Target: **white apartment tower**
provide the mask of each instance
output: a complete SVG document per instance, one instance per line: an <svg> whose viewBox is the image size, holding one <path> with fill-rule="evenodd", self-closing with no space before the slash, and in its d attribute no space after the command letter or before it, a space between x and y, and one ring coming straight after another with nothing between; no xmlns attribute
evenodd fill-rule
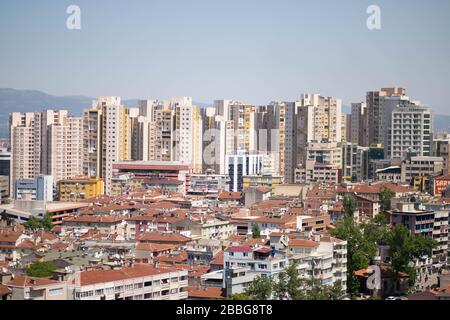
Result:
<svg viewBox="0 0 450 320"><path fill-rule="evenodd" d="M387 143L385 146L386 156L391 159L402 159L407 153L411 152L418 156L432 156L433 117L431 110L417 102L411 102L407 104L396 108L392 112L390 127L387 136Z"/></svg>

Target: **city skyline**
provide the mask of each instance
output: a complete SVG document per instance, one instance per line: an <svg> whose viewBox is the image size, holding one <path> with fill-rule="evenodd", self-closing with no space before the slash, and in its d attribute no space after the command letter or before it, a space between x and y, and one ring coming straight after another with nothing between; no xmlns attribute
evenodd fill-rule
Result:
<svg viewBox="0 0 450 320"><path fill-rule="evenodd" d="M3 51L0 66L4 71L0 77L0 87L42 90L59 96L80 95L92 97L107 95L118 95L127 99L158 98L166 99L172 96L194 96L196 101L208 103L216 99L231 98L250 103L265 104L273 100L294 101L301 92L313 92L341 98L345 106L364 100L364 92L381 87L399 86L406 87L438 114L450 114L446 105L446 89L449 84L449 66L445 63L449 45L445 39L450 29L449 21L444 16L448 4L440 2L440 6L430 6L418 1L376 1L381 10L381 30L369 30L366 26L368 1L347 1L338 4L328 1L318 3L285 1L281 3L252 2L224 4L199 1L187 4L176 1L147 3L138 1L132 4L76 1L81 10L81 30L67 30L66 25L68 1L61 1L56 5L47 0L33 10L26 10L28 1L17 3L2 3L0 30L3 40Z"/></svg>

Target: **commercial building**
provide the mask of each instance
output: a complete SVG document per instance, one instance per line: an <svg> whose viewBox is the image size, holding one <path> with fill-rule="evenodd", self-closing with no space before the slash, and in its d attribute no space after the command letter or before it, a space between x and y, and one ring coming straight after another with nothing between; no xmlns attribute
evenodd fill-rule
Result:
<svg viewBox="0 0 450 320"><path fill-rule="evenodd" d="M442 173L443 167L443 158L439 157L417 156L412 156L402 162L401 167L401 182L406 183L410 183L416 177L423 177L439 175Z"/></svg>
<svg viewBox="0 0 450 320"><path fill-rule="evenodd" d="M19 200L28 200L49 201L53 201L54 195L54 180L53 176L47 176L41 175L33 179L22 179L16 180L14 187L14 199Z"/></svg>
<svg viewBox="0 0 450 320"><path fill-rule="evenodd" d="M229 191L229 180L226 175L210 174L192 174L190 180L190 187L188 193L192 195L211 195L218 196L219 192L224 191Z"/></svg>
<svg viewBox="0 0 450 320"><path fill-rule="evenodd" d="M184 192L188 193L190 186L190 179L192 172L191 166L184 163L173 161L120 161L113 164L113 177L119 177L125 174L130 174L133 176L133 180L142 183L144 180L152 178L164 178L175 179L182 182Z"/></svg>
<svg viewBox="0 0 450 320"><path fill-rule="evenodd" d="M262 155L254 154L250 154L242 152L242 153L226 155L226 162L227 173L230 178L230 191L237 192L242 192L244 187L243 182L243 177L251 175L259 175L262 173L263 157Z"/></svg>

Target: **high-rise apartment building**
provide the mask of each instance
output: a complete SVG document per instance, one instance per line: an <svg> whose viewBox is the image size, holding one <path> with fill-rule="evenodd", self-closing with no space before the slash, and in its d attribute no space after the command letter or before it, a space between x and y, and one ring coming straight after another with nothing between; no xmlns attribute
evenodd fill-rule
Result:
<svg viewBox="0 0 450 320"><path fill-rule="evenodd" d="M407 152L412 152L418 156L431 156L432 152L432 128L433 120L431 110L417 102L409 102L397 107L393 110L390 118L391 120L389 128L387 132L387 142L385 145L385 153L388 158L393 159L403 159Z"/></svg>
<svg viewBox="0 0 450 320"><path fill-rule="evenodd" d="M351 119L350 128L351 128L350 133L350 138L348 142L356 143L358 145L362 146L366 146L369 144L366 140L367 132L368 128L366 122L367 119L366 115L367 109L367 105L364 101L359 103L352 103Z"/></svg>
<svg viewBox="0 0 450 320"><path fill-rule="evenodd" d="M392 107L388 108L387 104L385 103L388 97L395 98L391 100L390 105L398 99L406 95L406 90L402 88L383 88L379 91L375 91L367 92L366 97L366 102L365 125L367 130L365 131L364 146L369 146L375 144L385 144L385 138L390 122L386 118L392 111Z"/></svg>
<svg viewBox="0 0 450 320"><path fill-rule="evenodd" d="M77 176L82 173L82 118L69 117L67 111L63 110L45 110L45 111L33 113L21 113L15 112L10 115L10 137L12 162L11 169L11 185L14 185L16 180L21 179L33 179L41 174L48 175L53 175L55 183L59 180Z"/></svg>
<svg viewBox="0 0 450 320"><path fill-rule="evenodd" d="M203 132L202 127L202 119L200 110L197 106L193 106L191 97L173 97L170 102L170 109L173 110L173 145L172 160L192 165L193 169L195 173L201 173L202 169L202 149L203 143L202 136Z"/></svg>
<svg viewBox="0 0 450 320"><path fill-rule="evenodd" d="M105 190L108 195L111 187L112 169L112 164L117 161L131 159L131 131L129 119L129 110L122 105L120 97L101 97L97 100L93 100L92 109L84 111L84 132L83 136L84 172L86 176L95 176L103 178L105 182Z"/></svg>
<svg viewBox="0 0 450 320"><path fill-rule="evenodd" d="M342 100L331 97L323 97L317 94L303 94L300 100L296 102L297 122L296 126L297 128L296 144L297 156L297 165L305 162L305 147L311 142L338 142L342 141Z"/></svg>
<svg viewBox="0 0 450 320"><path fill-rule="evenodd" d="M294 183L294 171L296 163L295 141L295 130L296 126L295 115L295 104L292 102L272 102L267 108L263 122L260 126L262 129L258 130L258 152L265 151L273 158L275 170L274 175L283 176L286 183Z"/></svg>

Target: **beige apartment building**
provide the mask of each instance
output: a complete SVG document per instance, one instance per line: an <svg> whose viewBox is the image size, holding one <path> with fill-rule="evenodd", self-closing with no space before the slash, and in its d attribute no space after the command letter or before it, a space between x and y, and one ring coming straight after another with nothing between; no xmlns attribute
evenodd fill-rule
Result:
<svg viewBox="0 0 450 320"><path fill-rule="evenodd" d="M130 111L122 105L120 97L102 97L93 101L92 108L84 111L83 153L84 157L84 165L83 172L85 176L95 176L103 178L105 182L105 192L109 195L111 188L112 168L112 164L118 161L131 159L131 135L132 131L130 117Z"/></svg>
<svg viewBox="0 0 450 320"><path fill-rule="evenodd" d="M18 179L33 179L40 174L50 175L54 176L56 182L62 179L65 179L82 174L82 119L75 117L69 117L66 110L45 110L45 111L33 113L23 113L13 112L10 116L10 127L11 159L11 186Z"/></svg>

